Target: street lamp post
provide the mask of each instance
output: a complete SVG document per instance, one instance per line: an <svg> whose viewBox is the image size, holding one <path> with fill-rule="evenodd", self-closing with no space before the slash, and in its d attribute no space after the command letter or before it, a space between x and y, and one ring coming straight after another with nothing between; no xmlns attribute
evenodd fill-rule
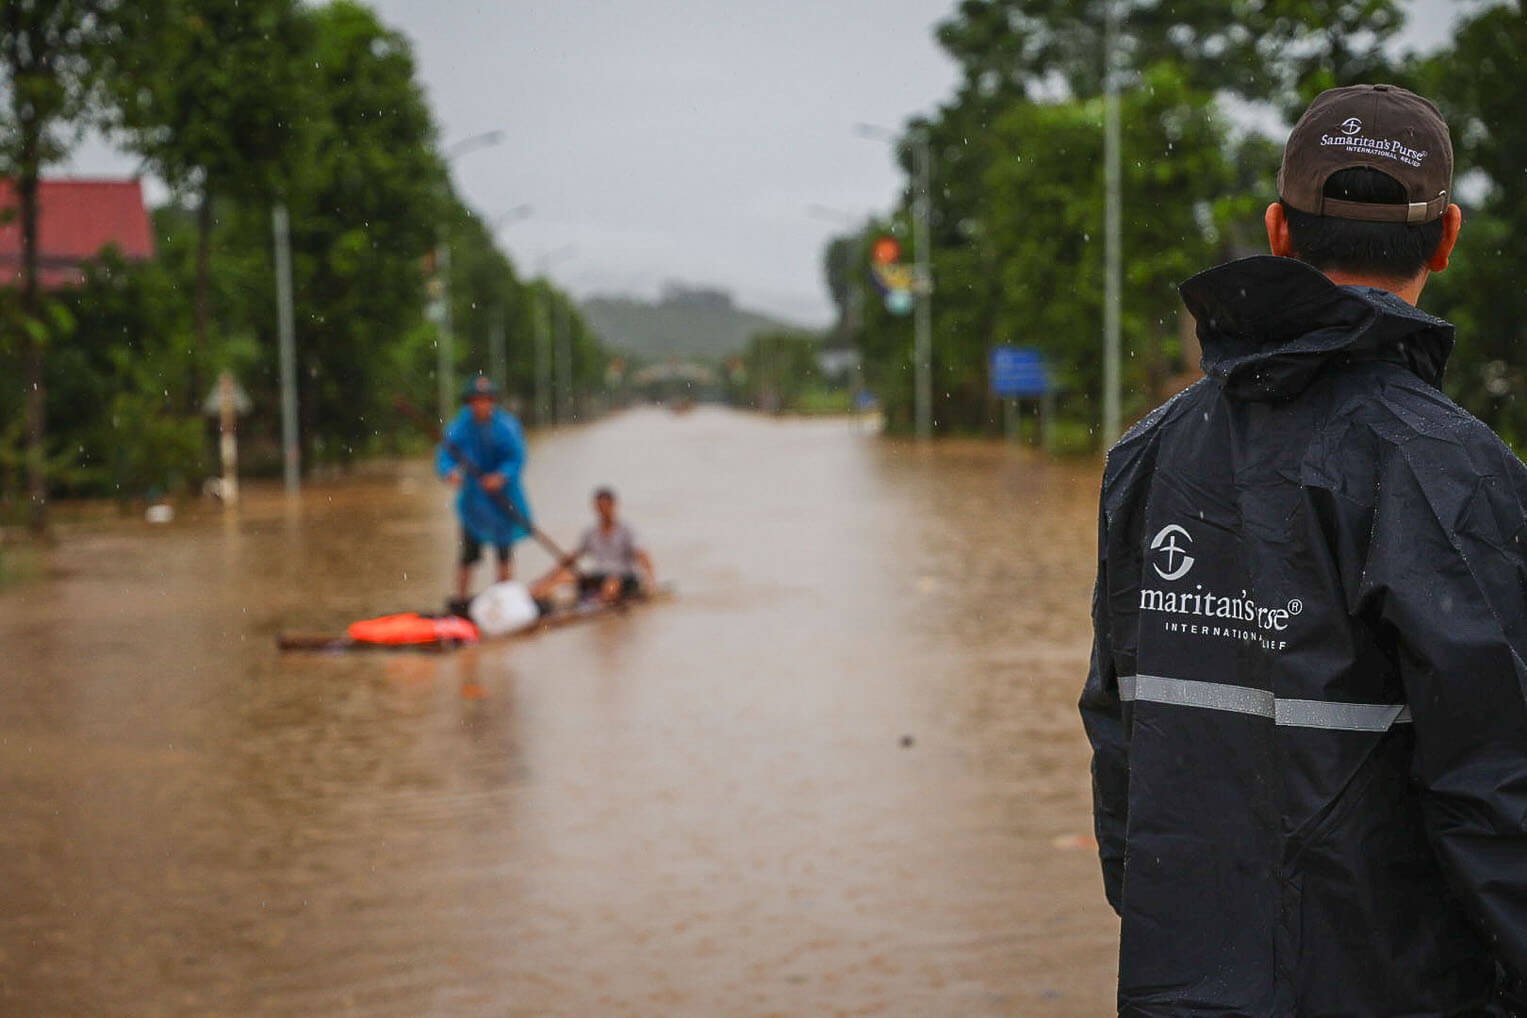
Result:
<svg viewBox="0 0 1527 1018"><path fill-rule="evenodd" d="M931 358L932 294L930 214L931 145L925 129L909 135L908 140L913 147L916 194L914 201L914 255L916 267L916 296L914 324L914 413L916 438L921 441L929 440L932 430L932 389ZM862 137L893 141L898 137L894 131L873 125L861 124L855 128Z"/></svg>
<svg viewBox="0 0 1527 1018"><path fill-rule="evenodd" d="M438 331L437 354L437 371L439 410L442 421L448 421L455 402L454 365L454 341L451 318L450 272L451 254L447 229L443 226L437 230L437 242L435 252L435 269L438 286L436 321ZM504 139L506 133L500 129L470 136L446 148L442 154L449 174L449 166L454 160L471 151L496 145Z"/></svg>
<svg viewBox="0 0 1527 1018"><path fill-rule="evenodd" d="M278 315L279 371L281 394L281 423L284 489L288 495L296 495L300 489L300 449L298 429L297 385L292 277L288 210L283 202L273 208L273 231Z"/></svg>

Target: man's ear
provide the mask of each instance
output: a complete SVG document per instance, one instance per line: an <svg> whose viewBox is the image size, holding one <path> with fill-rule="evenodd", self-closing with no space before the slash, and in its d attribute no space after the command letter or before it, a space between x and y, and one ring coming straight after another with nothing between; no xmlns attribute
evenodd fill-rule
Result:
<svg viewBox="0 0 1527 1018"><path fill-rule="evenodd" d="M1267 233L1270 253L1282 257L1291 257L1295 256L1284 208L1280 202L1272 202L1267 208L1264 214L1264 221Z"/></svg>
<svg viewBox="0 0 1527 1018"><path fill-rule="evenodd" d="M1426 264L1426 268L1432 272L1440 272L1448 267L1450 256L1456 244L1460 232L1462 219L1460 206L1451 203L1443 214L1443 234L1436 250Z"/></svg>

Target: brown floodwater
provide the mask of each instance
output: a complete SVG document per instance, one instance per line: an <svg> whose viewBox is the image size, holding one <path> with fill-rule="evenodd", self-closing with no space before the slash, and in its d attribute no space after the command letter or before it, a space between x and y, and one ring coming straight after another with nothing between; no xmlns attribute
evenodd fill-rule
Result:
<svg viewBox="0 0 1527 1018"><path fill-rule="evenodd" d="M928 451L871 436L845 420L778 420L704 408L683 416L645 409L536 440L526 482L541 522L569 543L584 522L590 488L609 482L677 598L529 639L443 654L277 654L273 639L283 629L338 629L355 617L439 607L450 582L455 534L447 493L420 462L374 464L345 479L309 485L299 503L252 485L236 514L200 507L161 527L131 520L67 524L30 579L0 590L0 1009L7 1016L906 1016L1094 1016L1112 1013L1116 924L1103 899L1090 832L1087 751L1074 706L1087 663L1096 466L1051 464L999 445L948 443ZM521 575L545 568L546 555L522 544Z"/></svg>

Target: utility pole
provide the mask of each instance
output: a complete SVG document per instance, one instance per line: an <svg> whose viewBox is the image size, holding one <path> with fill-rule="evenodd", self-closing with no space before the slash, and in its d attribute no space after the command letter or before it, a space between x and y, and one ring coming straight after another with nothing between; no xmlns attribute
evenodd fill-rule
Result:
<svg viewBox="0 0 1527 1018"><path fill-rule="evenodd" d="M915 404L916 437L920 442L931 438L932 422L931 332L933 282L931 272L930 227L930 146L926 133L920 132L914 142L918 190L915 206L914 233L916 269L915 340L914 358Z"/></svg>
<svg viewBox="0 0 1527 1018"><path fill-rule="evenodd" d="M1121 435L1121 343L1120 336L1122 211L1121 206L1121 159L1120 114L1117 75L1117 54L1119 27L1118 0L1107 0L1104 43L1105 187L1105 275L1102 439L1105 448L1111 446Z"/></svg>
<svg viewBox="0 0 1527 1018"><path fill-rule="evenodd" d="M298 436L297 389L295 355L294 319L288 212L284 205L278 203L273 210L273 227L275 250L276 292L278 309L279 361L284 488L289 495L298 493L300 486L300 446Z"/></svg>

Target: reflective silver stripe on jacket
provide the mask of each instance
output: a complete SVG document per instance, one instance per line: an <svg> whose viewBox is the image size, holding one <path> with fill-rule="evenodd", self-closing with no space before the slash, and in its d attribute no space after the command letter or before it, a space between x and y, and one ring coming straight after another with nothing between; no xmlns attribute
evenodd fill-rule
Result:
<svg viewBox="0 0 1527 1018"><path fill-rule="evenodd" d="M1226 711L1268 718L1280 726L1346 731L1383 732L1395 725L1413 721L1409 707L1402 704L1368 704L1277 698L1269 691L1225 684L1149 675L1119 677L1120 698L1124 701L1137 701Z"/></svg>

